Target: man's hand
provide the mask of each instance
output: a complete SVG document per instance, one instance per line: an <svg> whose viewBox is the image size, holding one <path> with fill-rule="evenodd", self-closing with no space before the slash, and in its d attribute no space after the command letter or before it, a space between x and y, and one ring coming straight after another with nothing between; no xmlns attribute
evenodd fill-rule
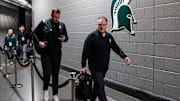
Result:
<svg viewBox="0 0 180 101"><path fill-rule="evenodd" d="M83 73L87 73L88 69L86 66L84 68L83 66L81 70L82 72Z"/></svg>
<svg viewBox="0 0 180 101"><path fill-rule="evenodd" d="M125 57L127 58L124 58L124 60L127 65L131 64L131 59L129 57Z"/></svg>
<svg viewBox="0 0 180 101"><path fill-rule="evenodd" d="M47 42L45 41L39 41L39 47L42 48L46 47L47 46Z"/></svg>
<svg viewBox="0 0 180 101"><path fill-rule="evenodd" d="M58 36L58 40L61 40L59 41L64 42L65 38L64 34L63 36L62 34L59 38Z"/></svg>

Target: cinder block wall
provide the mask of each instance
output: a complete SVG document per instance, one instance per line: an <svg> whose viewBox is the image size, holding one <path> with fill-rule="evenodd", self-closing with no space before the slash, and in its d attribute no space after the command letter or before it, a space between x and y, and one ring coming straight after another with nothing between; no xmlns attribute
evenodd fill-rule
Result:
<svg viewBox="0 0 180 101"><path fill-rule="evenodd" d="M139 88L145 91L149 91L158 94L179 100L180 100L180 35L180 0L133 0L130 4L134 13L137 23L134 28L136 35L134 36L129 35L128 33L124 31L112 33L119 45L128 55L132 60L132 64L128 66L129 65L124 64L123 60L114 53L112 51L111 57L110 68L107 74L106 78L112 79L112 80ZM43 0L33 0L33 14L34 26L42 19L39 18L48 18L50 14L51 8L60 8L62 12L62 16L61 19L66 25L69 37L69 41L63 45L63 55L62 64L75 69L80 70L81 66L80 64L82 48L85 39L88 34L96 29L96 25L97 17L101 16L105 16L109 18L108 25L108 32L111 28L111 23L110 12L111 0L46 0L46 2ZM119 97L119 93L115 91L107 89L107 94L115 97L118 101L121 99L125 99L125 97ZM40 2L37 4L35 3Z"/></svg>

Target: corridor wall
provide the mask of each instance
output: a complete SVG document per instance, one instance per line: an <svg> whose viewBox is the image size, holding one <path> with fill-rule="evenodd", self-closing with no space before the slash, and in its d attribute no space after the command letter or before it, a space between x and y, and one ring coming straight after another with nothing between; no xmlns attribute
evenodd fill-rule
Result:
<svg viewBox="0 0 180 101"><path fill-rule="evenodd" d="M134 13L137 23L134 27L135 32L135 36L131 36L127 31L113 32L112 34L120 47L125 51L132 60L132 65L126 65L121 58L116 55L112 51L111 58L110 67L106 78L111 80L138 88L142 90L150 92L175 99L180 101L180 39L180 0L133 0L130 4ZM63 45L63 51L62 64L71 68L79 70L82 68L80 63L83 44L85 39L88 34L96 29L96 25L97 17L101 16L105 16L109 18L108 25L108 31L112 30L111 29L111 21L110 12L111 0L46 0L46 2L43 0L32 0L33 12L33 24L34 28L42 19L50 18L50 12L52 8L60 8L62 13L61 19L66 25L69 37L69 41ZM133 101L136 99L124 95L118 92L108 88L106 90L108 95L117 100L122 101L119 99L129 99Z"/></svg>
<svg viewBox="0 0 180 101"><path fill-rule="evenodd" d="M1 1L0 2L0 41L1 45L3 44L5 35L6 35L7 31L7 29L11 27L12 28L16 29L18 25L18 7L16 7L12 5L10 5Z"/></svg>

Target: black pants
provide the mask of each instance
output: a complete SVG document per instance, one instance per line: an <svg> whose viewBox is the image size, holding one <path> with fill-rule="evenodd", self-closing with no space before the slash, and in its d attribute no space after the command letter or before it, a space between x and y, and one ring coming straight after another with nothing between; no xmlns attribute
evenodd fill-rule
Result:
<svg viewBox="0 0 180 101"><path fill-rule="evenodd" d="M13 58L13 52L15 49L15 47L7 47L7 55L8 59L12 60Z"/></svg>
<svg viewBox="0 0 180 101"><path fill-rule="evenodd" d="M96 101L94 100L98 97L100 101L107 101L107 100L104 87L105 83L104 84L104 79L106 72L97 72L91 71L91 73L94 83L93 90L93 94L91 100L92 101Z"/></svg>
<svg viewBox="0 0 180 101"><path fill-rule="evenodd" d="M41 58L42 65L43 69L43 82L44 80L43 85L44 83L43 88L43 90L48 90L48 86L50 85L48 85L50 81L50 77L52 74L52 81L53 95L57 95L58 93L58 79L60 66L61 56L46 56L42 55Z"/></svg>

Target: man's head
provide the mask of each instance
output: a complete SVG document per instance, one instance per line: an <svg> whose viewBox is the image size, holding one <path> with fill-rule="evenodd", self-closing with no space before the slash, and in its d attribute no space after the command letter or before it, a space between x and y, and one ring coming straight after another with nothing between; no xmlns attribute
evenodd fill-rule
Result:
<svg viewBox="0 0 180 101"><path fill-rule="evenodd" d="M102 34L106 32L107 27L107 23L108 21L106 17L102 16L100 17L99 17L97 22L98 30L98 31L102 33Z"/></svg>
<svg viewBox="0 0 180 101"><path fill-rule="evenodd" d="M14 29L10 28L8 30L8 35L12 35L13 34L13 30Z"/></svg>
<svg viewBox="0 0 180 101"><path fill-rule="evenodd" d="M25 27L26 26L22 25L19 27L19 31L21 32L24 32L25 31Z"/></svg>
<svg viewBox="0 0 180 101"><path fill-rule="evenodd" d="M53 23L58 23L60 18L61 11L58 9L53 9L51 13L51 15Z"/></svg>

